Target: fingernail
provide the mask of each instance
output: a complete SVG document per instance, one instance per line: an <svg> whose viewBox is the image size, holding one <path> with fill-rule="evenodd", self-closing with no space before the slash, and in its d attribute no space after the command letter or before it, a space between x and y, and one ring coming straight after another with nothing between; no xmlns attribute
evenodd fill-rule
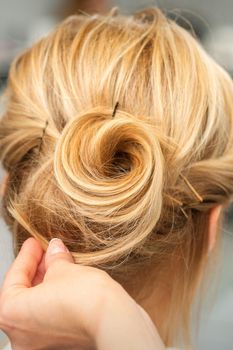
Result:
<svg viewBox="0 0 233 350"><path fill-rule="evenodd" d="M50 240L49 245L47 249L48 253L50 254L54 254L64 252L69 252L69 251L64 244L61 239L57 238L54 238Z"/></svg>

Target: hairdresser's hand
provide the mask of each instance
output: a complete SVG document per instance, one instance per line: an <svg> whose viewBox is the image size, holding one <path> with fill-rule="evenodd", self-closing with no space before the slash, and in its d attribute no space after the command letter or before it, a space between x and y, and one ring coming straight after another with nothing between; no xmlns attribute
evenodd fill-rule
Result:
<svg viewBox="0 0 233 350"><path fill-rule="evenodd" d="M10 339L13 350L60 349L86 349L113 350L117 349L152 350L160 350L164 349L159 336L148 315L134 301L119 284L112 279L108 274L96 268L78 265L73 263L73 259L60 240L53 240L45 255L37 240L29 237L24 243L17 257L7 274L0 292L0 328L7 334Z"/></svg>

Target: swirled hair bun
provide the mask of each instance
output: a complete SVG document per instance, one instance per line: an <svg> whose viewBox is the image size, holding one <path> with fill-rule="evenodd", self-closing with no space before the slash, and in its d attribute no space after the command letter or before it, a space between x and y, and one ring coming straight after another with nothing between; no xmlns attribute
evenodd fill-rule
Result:
<svg viewBox="0 0 233 350"><path fill-rule="evenodd" d="M139 302L142 292L151 290L151 300L157 300L153 295L163 295L162 301L155 303L156 315L162 304L166 319L157 322L162 338L168 346L178 333L176 329L181 326L187 339L191 302L201 278L209 247L208 227L210 210L220 205L226 205L233 195L233 83L229 76L206 52L192 35L166 16L157 8L148 8L127 16L117 13L115 8L108 14L84 15L80 14L69 17L45 37L15 58L11 66L5 96L5 108L0 123L0 159L8 175L2 205L2 213L13 234L15 256L27 237L32 236L39 240L46 251L50 238L60 237L70 250L76 263L97 267L107 271L114 278ZM152 315L153 309L145 304L147 311Z"/></svg>
<svg viewBox="0 0 233 350"><path fill-rule="evenodd" d="M137 247L152 231L160 216L162 205L162 200L164 160L159 132L156 128L137 119L126 111L118 110L116 118L112 118L112 109L99 107L76 116L67 123L56 145L54 160L54 174L59 187L75 205L80 215L89 219L102 226L107 230L111 229L111 241L105 233L96 237L93 231L92 239L94 244L93 250L98 246L99 242L105 247L100 254L92 258L93 262L102 262L107 259L114 261L120 256Z"/></svg>

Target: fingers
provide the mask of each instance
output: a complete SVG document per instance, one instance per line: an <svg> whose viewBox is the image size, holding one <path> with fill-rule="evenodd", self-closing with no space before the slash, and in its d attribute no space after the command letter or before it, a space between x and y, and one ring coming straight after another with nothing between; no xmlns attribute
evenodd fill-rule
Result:
<svg viewBox="0 0 233 350"><path fill-rule="evenodd" d="M56 262L61 261L65 261L69 262L74 263L73 257L62 241L63 240L61 240L57 238L53 238L50 242L45 255L45 271L46 271Z"/></svg>
<svg viewBox="0 0 233 350"><path fill-rule="evenodd" d="M60 239L55 238L51 240L48 248L45 255L42 247L38 241L35 238L31 237L24 242L18 255L8 271L6 275L5 279L3 283L2 289L9 288L15 286L26 288L29 288L38 284L42 282L45 274L49 267L53 265L56 262L61 261L74 262L73 258L71 254Z"/></svg>
<svg viewBox="0 0 233 350"><path fill-rule="evenodd" d="M3 283L2 289L18 286L19 287L28 288L32 286L32 281L35 276L39 264L40 264L43 254L43 249L39 242L34 238L30 236L23 244L19 253L7 273L5 279Z"/></svg>
<svg viewBox="0 0 233 350"><path fill-rule="evenodd" d="M41 260L40 265L39 263L37 271L32 282L32 286L35 286L43 282L44 277L45 273L45 253L44 253Z"/></svg>

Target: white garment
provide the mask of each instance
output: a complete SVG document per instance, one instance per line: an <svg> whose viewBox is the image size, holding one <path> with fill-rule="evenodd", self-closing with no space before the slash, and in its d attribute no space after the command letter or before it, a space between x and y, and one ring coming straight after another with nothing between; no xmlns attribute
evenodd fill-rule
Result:
<svg viewBox="0 0 233 350"><path fill-rule="evenodd" d="M2 350L12 350L12 348L10 342L6 344Z"/></svg>

